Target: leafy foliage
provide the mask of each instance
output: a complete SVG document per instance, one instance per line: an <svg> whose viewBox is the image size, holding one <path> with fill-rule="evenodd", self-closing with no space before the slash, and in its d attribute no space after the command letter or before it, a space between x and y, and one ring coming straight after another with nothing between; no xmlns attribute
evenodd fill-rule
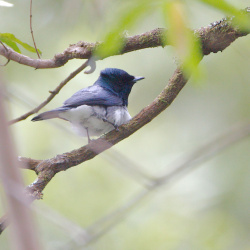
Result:
<svg viewBox="0 0 250 250"><path fill-rule="evenodd" d="M187 27L187 19L183 4L179 1L172 2L168 2L163 4L162 8L165 21L168 28L167 42L175 47L177 53L182 65L184 72L188 74L193 74L196 79L200 74L200 68L197 67L202 58L202 54L200 49L199 42L192 32Z"/></svg>
<svg viewBox="0 0 250 250"><path fill-rule="evenodd" d="M96 54L98 56L102 58L111 55L115 54L123 48L124 34L123 34L126 29L133 27L142 16L147 14L150 9L150 5L145 2L147 1L136 1L133 5L128 7L122 14L119 19L115 23L115 24L105 36L104 41L104 43L97 49Z"/></svg>
<svg viewBox="0 0 250 250"><path fill-rule="evenodd" d="M26 43L23 42L14 36L13 34L9 33L0 33L0 41L4 43L10 47L15 51L19 53L21 53L21 51L17 45L18 44L20 45L27 50L31 52L36 53L36 49ZM38 51L41 55L41 51L39 50Z"/></svg>

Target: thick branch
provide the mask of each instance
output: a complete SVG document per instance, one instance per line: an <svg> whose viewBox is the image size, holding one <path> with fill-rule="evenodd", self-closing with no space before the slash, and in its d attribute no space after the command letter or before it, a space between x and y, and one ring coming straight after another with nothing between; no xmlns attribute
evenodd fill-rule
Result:
<svg viewBox="0 0 250 250"><path fill-rule="evenodd" d="M101 45L101 42L91 43L81 41L77 43L69 46L66 50L59 54L56 54L53 59L34 59L18 53L9 48L7 50L0 44L0 54L8 59L19 63L25 65L39 69L44 68L54 68L62 66L72 59L89 59L93 54L97 47ZM198 38L200 38L204 55L207 55L212 52L215 53L223 50L233 42L236 38L247 35L250 31L242 31L233 25L234 18L230 17L213 23L207 27L196 30L194 32ZM131 36L124 39L124 45L122 51L118 51L116 55L122 54L138 50L168 45L167 40L167 30L162 28L158 28L139 35ZM244 14L249 12L249 8L247 8Z"/></svg>

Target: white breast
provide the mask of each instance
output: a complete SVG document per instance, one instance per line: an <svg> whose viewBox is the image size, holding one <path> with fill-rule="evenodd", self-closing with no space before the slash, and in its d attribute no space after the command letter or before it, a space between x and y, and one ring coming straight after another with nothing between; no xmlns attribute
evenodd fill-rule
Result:
<svg viewBox="0 0 250 250"><path fill-rule="evenodd" d="M78 135L83 136L87 136L87 129L90 136L99 136L110 131L114 129L113 123L118 126L128 122L131 118L126 107L118 106L107 107L99 106L93 106L83 105L69 110L68 110L59 114L60 117L67 120L71 123L74 130ZM105 119L111 123L109 123L102 120Z"/></svg>
<svg viewBox="0 0 250 250"><path fill-rule="evenodd" d="M131 118L131 117L127 109L127 107L121 106L112 106L107 108L107 120L119 126L128 122Z"/></svg>

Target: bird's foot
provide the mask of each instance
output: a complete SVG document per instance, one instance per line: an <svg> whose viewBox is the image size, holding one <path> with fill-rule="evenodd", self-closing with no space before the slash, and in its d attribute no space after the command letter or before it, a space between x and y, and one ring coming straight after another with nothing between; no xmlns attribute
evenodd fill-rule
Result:
<svg viewBox="0 0 250 250"><path fill-rule="evenodd" d="M114 124L112 124L117 132L119 132L119 126L118 126Z"/></svg>
<svg viewBox="0 0 250 250"><path fill-rule="evenodd" d="M119 131L119 129L117 125L109 121L103 116L102 116L99 114L95 113L95 116L99 119L100 119L104 122L111 124L115 129L117 131Z"/></svg>
<svg viewBox="0 0 250 250"><path fill-rule="evenodd" d="M85 128L87 133L88 141L88 145L91 141L89 134L88 129L89 128Z"/></svg>
<svg viewBox="0 0 250 250"><path fill-rule="evenodd" d="M119 131L119 129L117 125L109 121L105 118L100 118L105 122L106 122L110 124L114 127L116 131Z"/></svg>

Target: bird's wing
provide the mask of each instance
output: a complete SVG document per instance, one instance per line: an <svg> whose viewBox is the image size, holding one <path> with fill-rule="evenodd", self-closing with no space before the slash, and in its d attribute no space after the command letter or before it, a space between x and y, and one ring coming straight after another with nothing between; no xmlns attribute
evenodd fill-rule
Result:
<svg viewBox="0 0 250 250"><path fill-rule="evenodd" d="M77 92L71 97L64 102L64 106L62 107L77 107L83 105L94 105L115 106L119 106L123 103L121 98L113 93L107 90L102 87L97 85L95 85L82 89Z"/></svg>

